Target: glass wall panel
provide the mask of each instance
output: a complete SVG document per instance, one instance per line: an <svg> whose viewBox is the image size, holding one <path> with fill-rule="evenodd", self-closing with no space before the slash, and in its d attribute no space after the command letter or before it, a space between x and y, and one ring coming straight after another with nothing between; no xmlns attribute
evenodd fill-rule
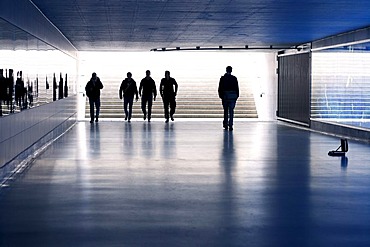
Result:
<svg viewBox="0 0 370 247"><path fill-rule="evenodd" d="M5 116L9 114L18 112L76 94L76 77L77 63L76 59L39 40L5 21L0 18L0 116Z"/></svg>
<svg viewBox="0 0 370 247"><path fill-rule="evenodd" d="M370 43L359 44L339 47L318 51L312 52L312 83L311 106L311 119L331 122L346 125L366 128L370 128Z"/></svg>

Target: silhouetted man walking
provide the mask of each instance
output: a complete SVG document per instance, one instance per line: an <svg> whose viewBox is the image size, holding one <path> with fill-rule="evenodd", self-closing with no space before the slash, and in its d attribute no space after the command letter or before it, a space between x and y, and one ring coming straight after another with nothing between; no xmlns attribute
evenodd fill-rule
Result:
<svg viewBox="0 0 370 247"><path fill-rule="evenodd" d="M127 78L124 79L121 84L119 91L119 95L120 99L124 98L124 102L125 122L127 119L129 123L131 121L132 113L132 109L134 97L136 94L136 102L138 99L138 92L137 88L136 83L132 78L132 75L129 71L127 74Z"/></svg>
<svg viewBox="0 0 370 247"><path fill-rule="evenodd" d="M144 115L143 118L145 121L147 116L150 123L151 117L153 98L155 102L155 100L157 95L157 91L155 82L150 76L150 72L148 69L146 72L146 77L142 79L139 88L139 94L141 97L141 108ZM148 111L146 111L146 105L148 105Z"/></svg>
<svg viewBox="0 0 370 247"><path fill-rule="evenodd" d="M92 77L88 83L87 83L85 88L86 94L87 95L89 99L90 109L90 119L91 117L90 123L93 123L94 119L94 104L96 108L95 121L95 122L99 122L98 121L100 110L100 103L101 105L100 98L100 91L103 87L103 85L98 76L97 78L96 72L92 73Z"/></svg>
<svg viewBox="0 0 370 247"><path fill-rule="evenodd" d="M169 120L170 117L172 121L174 121L174 117L173 116L175 112L176 106L176 97L178 89L178 85L175 79L171 77L170 78L170 73L169 71L165 71L165 78L162 79L160 85L160 94L162 98L164 107L165 121L168 124Z"/></svg>
<svg viewBox="0 0 370 247"><path fill-rule="evenodd" d="M223 126L225 130L229 129L231 132L233 129L233 124L234 110L236 103L237 100L239 96L239 90L238 81L236 77L232 75L231 74L232 70L232 66L227 66L225 75L220 78L218 90L219 97L222 99L222 106L223 104L224 113Z"/></svg>

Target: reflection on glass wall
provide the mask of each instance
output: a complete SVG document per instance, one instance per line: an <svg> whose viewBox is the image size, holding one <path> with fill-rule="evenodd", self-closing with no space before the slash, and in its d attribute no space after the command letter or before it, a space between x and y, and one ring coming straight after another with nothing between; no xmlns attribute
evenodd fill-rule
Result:
<svg viewBox="0 0 370 247"><path fill-rule="evenodd" d="M339 47L325 50L317 51L312 53L312 82L311 105L311 119L327 121L359 127L370 128L370 43L364 43L355 45Z"/></svg>
<svg viewBox="0 0 370 247"><path fill-rule="evenodd" d="M76 60L62 52L44 43L19 29L0 19L0 98L0 116L4 116L58 100L76 94Z"/></svg>

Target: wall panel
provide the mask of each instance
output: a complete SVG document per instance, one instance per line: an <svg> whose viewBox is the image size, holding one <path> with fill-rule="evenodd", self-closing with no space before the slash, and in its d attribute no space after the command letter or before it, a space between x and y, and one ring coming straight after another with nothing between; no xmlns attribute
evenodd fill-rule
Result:
<svg viewBox="0 0 370 247"><path fill-rule="evenodd" d="M292 55L280 56L278 59L279 74L278 72L278 107L277 116L283 119L309 125L310 121L310 53L301 53Z"/></svg>
<svg viewBox="0 0 370 247"><path fill-rule="evenodd" d="M76 122L77 104L77 96L73 96L34 108L23 111L20 113L10 115L6 117L0 118L0 126L0 180L11 173L22 160L46 143L60 135Z"/></svg>

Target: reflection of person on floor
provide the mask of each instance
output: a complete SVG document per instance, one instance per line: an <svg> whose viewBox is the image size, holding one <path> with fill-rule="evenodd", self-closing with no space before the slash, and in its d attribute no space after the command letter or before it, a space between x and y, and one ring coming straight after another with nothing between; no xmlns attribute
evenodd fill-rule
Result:
<svg viewBox="0 0 370 247"><path fill-rule="evenodd" d="M22 71L18 71L20 72L17 72L17 77L15 85L15 99L16 105L18 105L20 110L24 109L25 103L25 91L26 93L24 82L22 76Z"/></svg>
<svg viewBox="0 0 370 247"><path fill-rule="evenodd" d="M90 116L91 120L90 123L93 123L94 119L94 104L96 108L95 121L95 122L99 122L98 121L100 110L100 103L101 105L100 98L100 91L103 87L103 85L98 76L97 78L96 72L92 73L92 77L88 83L87 83L85 88L86 94L87 95L89 99L90 109Z"/></svg>
<svg viewBox="0 0 370 247"><path fill-rule="evenodd" d="M7 90L6 86L6 82L5 78L3 74L3 69L0 69L0 116L2 116L3 115L2 110L2 101L6 99L6 88Z"/></svg>
<svg viewBox="0 0 370 247"><path fill-rule="evenodd" d="M172 121L174 121L174 117L173 116L175 112L176 106L176 97L178 89L178 85L175 79L171 77L170 78L170 73L169 71L165 71L165 78L162 79L160 85L160 94L162 98L164 107L164 111L166 122L167 124L168 122L170 117Z"/></svg>
<svg viewBox="0 0 370 247"><path fill-rule="evenodd" d="M30 83L27 88L28 88L27 91L27 96L29 104L29 107L32 107L33 105L33 85L34 84Z"/></svg>
<svg viewBox="0 0 370 247"><path fill-rule="evenodd" d="M132 115L132 109L134 97L136 94L136 101L138 101L138 92L136 82L132 79L132 75L129 71L127 74L127 78L124 79L121 84L119 91L119 95L120 99L124 98L124 104L125 120L129 120L127 121L130 122ZM126 108L128 107L129 109Z"/></svg>
<svg viewBox="0 0 370 247"><path fill-rule="evenodd" d="M228 128L231 132L233 129L233 124L234 110L236 103L237 100L239 96L239 90L238 81L236 77L232 75L231 74L232 70L232 66L227 66L225 75L220 78L218 90L219 97L222 99L222 103L224 111L224 115L223 126L226 131Z"/></svg>
<svg viewBox="0 0 370 247"><path fill-rule="evenodd" d="M155 101L157 94L156 86L155 82L150 76L150 72L148 69L146 72L146 77L142 79L139 88L139 92L142 101L141 104L142 111L144 115L143 117L145 121L147 116L148 117L148 121L149 123L151 119L151 115L153 99ZM148 103L148 111L146 111L146 106Z"/></svg>
<svg viewBox="0 0 370 247"><path fill-rule="evenodd" d="M6 97L6 101L7 107L10 112L10 113L14 113L13 97L14 89L14 76L13 69L10 69L6 70L6 92L7 90Z"/></svg>

